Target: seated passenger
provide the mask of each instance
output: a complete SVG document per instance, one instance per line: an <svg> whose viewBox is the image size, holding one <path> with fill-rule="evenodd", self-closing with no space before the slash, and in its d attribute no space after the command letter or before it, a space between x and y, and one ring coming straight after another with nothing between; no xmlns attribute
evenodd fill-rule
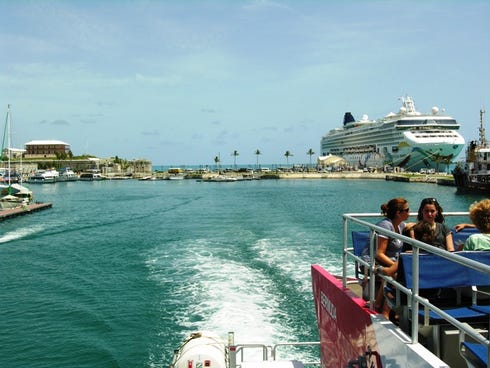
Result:
<svg viewBox="0 0 490 368"><path fill-rule="evenodd" d="M481 233L476 233L469 236L464 245L463 250L475 250L490 251L490 199L485 199L471 205L469 211L469 216L472 222L475 226Z"/></svg>
<svg viewBox="0 0 490 368"><path fill-rule="evenodd" d="M463 250L468 251L490 251L490 199L484 199L471 205L469 209L469 216L472 222L472 227L476 227L481 233L476 233L469 236L464 243ZM490 287L487 286L478 287L478 300L484 300L488 302L490 295ZM463 297L472 298L472 290L469 288L461 288L461 294ZM465 227L471 227L470 225Z"/></svg>
<svg viewBox="0 0 490 368"><path fill-rule="evenodd" d="M383 234L377 234L377 244L376 261L380 266L376 271L395 276L398 262L398 257L403 245L401 240L389 237ZM381 205L382 212L386 217L375 225L402 235L405 226L405 222L408 218L410 212L407 200L403 198L393 198L385 204ZM375 308L381 312L388 320L390 316L390 309L384 298L383 292L384 288L384 283L381 284L376 293Z"/></svg>
<svg viewBox="0 0 490 368"><path fill-rule="evenodd" d="M429 223L434 232L434 240L432 244L437 247L442 248L453 253L454 249L453 239L451 230L444 222L443 210L442 208L435 198L426 198L421 201L418 213L418 217L419 222L422 221Z"/></svg>
<svg viewBox="0 0 490 368"><path fill-rule="evenodd" d="M419 221L419 222L410 227L405 235L425 243L432 245L434 245L435 237L435 232L431 225L427 222L423 221ZM412 251L412 245L404 242L403 252Z"/></svg>

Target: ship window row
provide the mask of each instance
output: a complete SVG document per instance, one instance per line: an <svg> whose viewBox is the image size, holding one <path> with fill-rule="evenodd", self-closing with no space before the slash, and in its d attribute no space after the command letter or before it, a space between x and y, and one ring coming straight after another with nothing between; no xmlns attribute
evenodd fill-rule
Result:
<svg viewBox="0 0 490 368"><path fill-rule="evenodd" d="M420 138L428 138L426 137L434 138L438 137L438 138L442 137L453 138L457 136L454 134L433 133L414 133L415 137Z"/></svg>
<svg viewBox="0 0 490 368"><path fill-rule="evenodd" d="M372 138L372 140L376 140L378 142L381 140L386 140L391 141L393 138L393 132L384 132L380 135L379 133L375 134L371 132L366 132L363 134L353 135L333 138L328 140L328 145L339 144L347 144L354 145L358 142L360 143L366 141L365 135L370 135Z"/></svg>
<svg viewBox="0 0 490 368"><path fill-rule="evenodd" d="M479 155L481 159L486 161L487 159L488 161L488 153L486 152L480 152Z"/></svg>
<svg viewBox="0 0 490 368"><path fill-rule="evenodd" d="M435 120L429 119L425 119L427 120L401 120L397 122L397 125L425 125L429 124L434 125L434 124L439 125L443 125L447 126L456 125L457 127L458 123L453 119L439 119Z"/></svg>
<svg viewBox="0 0 490 368"><path fill-rule="evenodd" d="M332 149L329 151L333 154L343 154L364 153L369 153L376 152L376 146L374 145L367 145L363 146L359 146L344 148L345 149L337 148Z"/></svg>

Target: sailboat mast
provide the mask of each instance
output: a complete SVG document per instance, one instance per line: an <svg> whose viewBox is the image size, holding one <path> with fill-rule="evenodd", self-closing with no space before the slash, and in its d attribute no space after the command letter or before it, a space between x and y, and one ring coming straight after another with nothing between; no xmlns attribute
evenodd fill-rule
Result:
<svg viewBox="0 0 490 368"><path fill-rule="evenodd" d="M487 146L487 142L486 138L484 125L483 120L483 116L486 110L480 109L480 123L479 132L480 146L486 148Z"/></svg>
<svg viewBox="0 0 490 368"><path fill-rule="evenodd" d="M8 183L9 187L8 192L9 196L11 193L11 142L11 133L10 129L11 129L10 123L11 125L10 105L8 105L7 110L6 131L7 129L7 147L8 167Z"/></svg>

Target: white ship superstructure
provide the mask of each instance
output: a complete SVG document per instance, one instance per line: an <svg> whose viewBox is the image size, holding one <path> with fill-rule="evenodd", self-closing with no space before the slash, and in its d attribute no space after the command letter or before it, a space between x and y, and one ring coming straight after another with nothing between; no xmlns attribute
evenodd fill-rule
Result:
<svg viewBox="0 0 490 368"><path fill-rule="evenodd" d="M360 120L356 121L350 112L345 113L343 127L334 129L321 138L321 155L335 155L344 158L349 165L357 168L370 167L379 168L386 165L402 167L406 170L415 171L421 168L427 168L442 169L443 165L453 162L463 148L465 143L464 139L457 131L461 126L454 118L441 114L437 107L433 107L431 113L425 114L416 111L413 100L409 96L401 98L402 106L398 113L390 113L381 119L374 121L365 116Z"/></svg>

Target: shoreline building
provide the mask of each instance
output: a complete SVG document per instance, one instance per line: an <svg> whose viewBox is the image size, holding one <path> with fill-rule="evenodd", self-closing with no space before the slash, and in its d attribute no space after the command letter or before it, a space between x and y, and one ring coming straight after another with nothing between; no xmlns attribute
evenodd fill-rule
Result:
<svg viewBox="0 0 490 368"><path fill-rule="evenodd" d="M26 151L23 158L55 158L60 154L64 155L68 155L70 151L70 145L62 141L56 140L33 140L26 143L25 146Z"/></svg>

